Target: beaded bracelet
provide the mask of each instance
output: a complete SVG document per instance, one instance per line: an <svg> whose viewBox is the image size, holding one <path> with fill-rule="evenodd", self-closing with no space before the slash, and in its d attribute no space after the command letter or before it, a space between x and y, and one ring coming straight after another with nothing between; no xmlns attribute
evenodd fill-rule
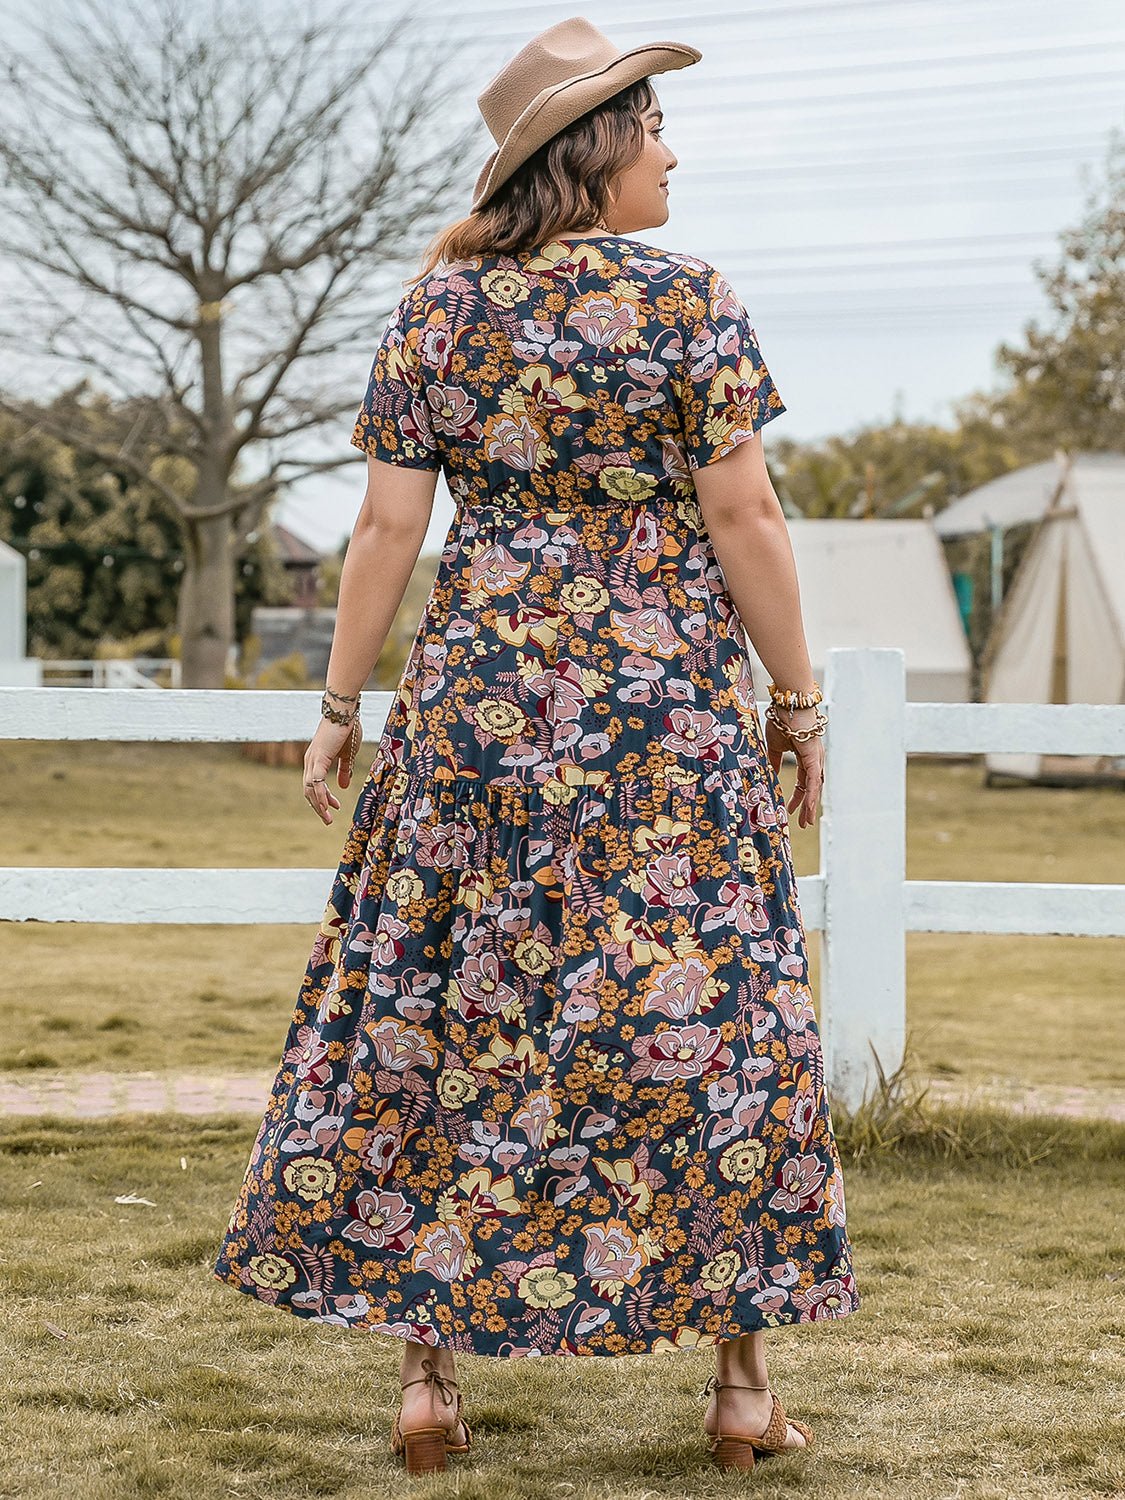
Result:
<svg viewBox="0 0 1125 1500"><path fill-rule="evenodd" d="M769 691L772 700L787 709L814 707L823 701L823 694L819 685L814 682L814 689L808 692L794 689L780 688L776 683L770 682Z"/></svg>

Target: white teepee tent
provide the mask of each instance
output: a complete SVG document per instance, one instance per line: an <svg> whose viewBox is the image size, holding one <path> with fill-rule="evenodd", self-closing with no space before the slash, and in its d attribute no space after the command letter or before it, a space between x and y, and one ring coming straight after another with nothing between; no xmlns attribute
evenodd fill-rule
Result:
<svg viewBox="0 0 1125 1500"><path fill-rule="evenodd" d="M788 521L798 575L802 612L814 673L822 681L827 650L836 646L894 646L904 649L907 698L916 701L965 701L970 694L971 658L943 551L930 520L878 518L860 519L796 519ZM755 693L765 702L769 675L752 652Z"/></svg>

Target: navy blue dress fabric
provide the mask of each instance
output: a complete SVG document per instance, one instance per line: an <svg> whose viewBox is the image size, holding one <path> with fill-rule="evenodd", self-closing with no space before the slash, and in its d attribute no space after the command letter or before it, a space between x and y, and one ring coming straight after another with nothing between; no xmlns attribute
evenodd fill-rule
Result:
<svg viewBox="0 0 1125 1500"><path fill-rule="evenodd" d="M352 442L386 463L443 471L455 508L432 589L363 785L289 1027L270 1099L213 1270L223 1283L303 1318L491 1356L608 1355L703 1347L761 1328L845 1317L859 1306L781 785L766 757L744 635L695 495L694 472L728 454L784 410L743 303L713 265L633 239L608 233L444 265L404 294L378 347Z"/></svg>

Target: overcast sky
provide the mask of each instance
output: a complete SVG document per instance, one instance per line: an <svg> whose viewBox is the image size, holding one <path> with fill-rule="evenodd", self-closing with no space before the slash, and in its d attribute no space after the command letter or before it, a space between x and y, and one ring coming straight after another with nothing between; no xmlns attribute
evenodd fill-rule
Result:
<svg viewBox="0 0 1125 1500"><path fill-rule="evenodd" d="M812 0L808 3L683 5L656 0L615 0L615 4L588 3L579 10L624 48L648 40L687 41L703 51L700 63L655 79L666 118L665 140L677 155L667 224L634 238L703 256L726 271L750 311L766 361L788 408L765 435L815 439L895 416L950 424L954 399L998 383L992 353L1043 306L1032 264L1053 257L1059 231L1080 219L1089 188L1101 176L1110 130L1125 125L1125 3L1114 0ZM428 9L478 61L481 86L534 33L575 12L573 4L490 2L475 8L433 3ZM350 528L364 480L357 476L309 485L284 506L283 518L309 538ZM429 544L439 545L452 513L440 482Z"/></svg>
<svg viewBox="0 0 1125 1500"><path fill-rule="evenodd" d="M782 433L806 441L901 416L949 424L953 400L998 383L992 353L1044 306L1033 271L1036 258L1053 259L1059 231L1080 219L1090 186L1101 177L1111 128L1125 128L1125 0L817 0L687 5L666 0L593 0L577 8L623 48L658 39L690 42L704 53L700 63L654 80L665 112L665 140L676 153L668 223L632 237L702 256L726 272L749 309L765 359L788 409L764 434L766 447ZM477 118L476 95L505 61L537 32L575 12L574 2L483 0L473 6L426 0L412 9L455 52L469 82L463 97L463 122ZM365 486L363 458L338 475L308 481L279 507L278 518L325 550L349 532ZM440 480L428 546L440 545L452 513ZM380 328L373 328L371 350L355 366L357 409ZM477 162L450 217L468 210ZM352 424L345 420L338 441L346 446Z"/></svg>

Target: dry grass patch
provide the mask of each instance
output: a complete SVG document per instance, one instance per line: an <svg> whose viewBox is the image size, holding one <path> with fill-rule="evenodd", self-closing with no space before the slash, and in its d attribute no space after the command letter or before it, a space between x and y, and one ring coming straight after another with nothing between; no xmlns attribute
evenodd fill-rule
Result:
<svg viewBox="0 0 1125 1500"><path fill-rule="evenodd" d="M0 1495L33 1500L62 1493L88 1500L159 1497L428 1497L432 1500L650 1500L654 1497L815 1494L819 1500L1052 1500L1120 1494L1125 1483L1123 1267L1117 1209L1125 1182L1125 1128L919 1108L907 1129L901 1092L876 1120L838 1122L849 1156L848 1203L864 1308L841 1324L779 1330L770 1337L773 1376L789 1407L815 1425L820 1445L811 1455L774 1460L743 1480L713 1472L700 1434L705 1354L512 1362L466 1357L459 1363L479 1447L442 1479L407 1481L385 1445L397 1392L397 1341L310 1323L235 1294L209 1272L253 1136L254 1121L147 1116L93 1123L9 1120L0 1125L0 1230L6 1244L0 1389L8 1442ZM114 1203L125 1192L154 1205Z"/></svg>

